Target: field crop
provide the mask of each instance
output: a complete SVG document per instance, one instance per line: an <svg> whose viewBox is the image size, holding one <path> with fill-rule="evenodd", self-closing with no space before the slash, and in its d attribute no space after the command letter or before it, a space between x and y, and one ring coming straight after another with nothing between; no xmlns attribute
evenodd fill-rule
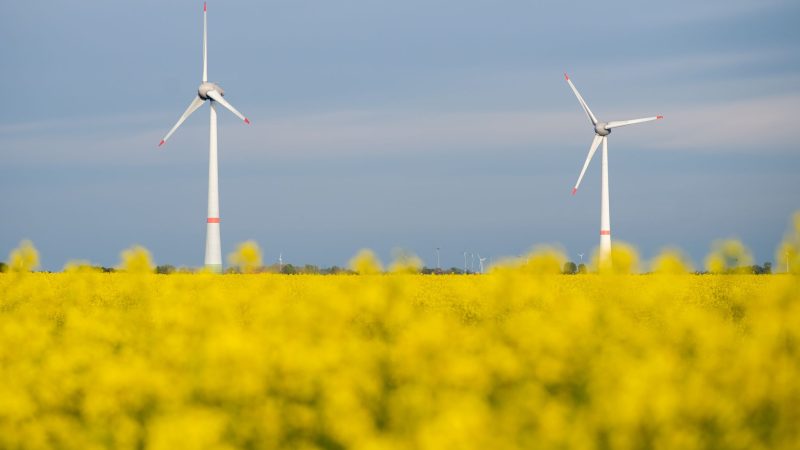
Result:
<svg viewBox="0 0 800 450"><path fill-rule="evenodd" d="M321 276L93 273L76 270L63 274L21 273L0 274L0 449L225 449L238 448L471 449L753 449L798 448L800 424L800 277L789 275L547 275L517 267L481 276L360 275Z"/></svg>

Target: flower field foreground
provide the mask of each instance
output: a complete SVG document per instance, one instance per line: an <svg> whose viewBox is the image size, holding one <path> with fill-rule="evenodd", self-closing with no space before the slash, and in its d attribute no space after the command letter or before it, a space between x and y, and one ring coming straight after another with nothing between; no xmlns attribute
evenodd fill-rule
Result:
<svg viewBox="0 0 800 450"><path fill-rule="evenodd" d="M81 273L0 275L0 449L130 449L272 448L439 449L591 448L718 449L798 448L800 430L800 277L736 275L540 275L511 268L483 276L372 275L358 276L205 275L152 275Z"/></svg>

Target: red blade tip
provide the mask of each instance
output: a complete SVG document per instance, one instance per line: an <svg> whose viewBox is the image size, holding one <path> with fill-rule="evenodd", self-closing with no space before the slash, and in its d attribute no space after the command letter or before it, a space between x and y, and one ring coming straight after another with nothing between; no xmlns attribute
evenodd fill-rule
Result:
<svg viewBox="0 0 800 450"><path fill-rule="evenodd" d="M564 74L566 80L569 80L569 78L566 72Z"/></svg>
<svg viewBox="0 0 800 450"><path fill-rule="evenodd" d="M577 191L577 188L573 188L572 191L572 195L575 195Z"/></svg>
<svg viewBox="0 0 800 450"><path fill-rule="evenodd" d="M204 3L204 12L208 11L207 10L207 5L205 1Z"/></svg>
<svg viewBox="0 0 800 450"><path fill-rule="evenodd" d="M165 145L165 141L163 140L161 140L159 144L159 147L163 145L164 143Z"/></svg>
<svg viewBox="0 0 800 450"><path fill-rule="evenodd" d="M250 124L250 122L248 118L245 118L244 121L246 124Z"/></svg>
<svg viewBox="0 0 800 450"><path fill-rule="evenodd" d="M663 116L659 115L658 117L657 115L657 119L663 119Z"/></svg>

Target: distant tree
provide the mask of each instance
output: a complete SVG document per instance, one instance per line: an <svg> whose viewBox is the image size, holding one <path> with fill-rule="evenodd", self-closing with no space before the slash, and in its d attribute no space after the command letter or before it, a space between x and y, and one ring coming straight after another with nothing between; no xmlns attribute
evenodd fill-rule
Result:
<svg viewBox="0 0 800 450"><path fill-rule="evenodd" d="M8 267L6 263L2 262L0 262L0 273L2 273L6 272Z"/></svg>
<svg viewBox="0 0 800 450"><path fill-rule="evenodd" d="M326 275L333 275L343 273L350 273L352 272L348 270L338 266L335 265L330 267L321 269L319 273Z"/></svg>
<svg viewBox="0 0 800 450"><path fill-rule="evenodd" d="M564 264L564 267L562 273L565 274L576 274L578 271L578 267L574 262L570 261L569 261Z"/></svg>
<svg viewBox="0 0 800 450"><path fill-rule="evenodd" d="M305 264L301 272L305 274L319 274L320 272L319 267L315 265L309 264Z"/></svg>
<svg viewBox="0 0 800 450"><path fill-rule="evenodd" d="M292 275L293 274L297 274L297 269L291 264L284 264L281 270L282 275L283 274L288 274Z"/></svg>
<svg viewBox="0 0 800 450"><path fill-rule="evenodd" d="M111 267L109 267L99 266L99 269L104 273L112 273L116 272L116 269Z"/></svg>
<svg viewBox="0 0 800 450"><path fill-rule="evenodd" d="M765 262L763 266L758 265L754 265L750 266L750 273L759 275L764 274L772 274L772 268L770 262ZM740 269L736 271L732 271L732 273L741 272Z"/></svg>
<svg viewBox="0 0 800 450"><path fill-rule="evenodd" d="M174 273L177 269L173 266L168 264L166 265L160 265L156 266L156 273L159 274L170 274Z"/></svg>
<svg viewBox="0 0 800 450"><path fill-rule="evenodd" d="M459 275L464 273L463 269L461 269L456 267L452 267L446 272L449 274L455 274Z"/></svg>
<svg viewBox="0 0 800 450"><path fill-rule="evenodd" d="M262 273L280 273L280 269L281 267L278 263L274 263L266 266L263 266L258 270Z"/></svg>
<svg viewBox="0 0 800 450"><path fill-rule="evenodd" d="M577 272L579 274L584 274L589 273L585 264L582 263L578 265Z"/></svg>

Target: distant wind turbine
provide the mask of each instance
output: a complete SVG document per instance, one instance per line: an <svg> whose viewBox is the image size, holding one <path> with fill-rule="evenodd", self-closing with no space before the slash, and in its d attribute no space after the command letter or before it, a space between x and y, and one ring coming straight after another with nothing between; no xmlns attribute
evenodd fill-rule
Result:
<svg viewBox="0 0 800 450"><path fill-rule="evenodd" d="M217 103L227 109L247 124L251 122L223 98L224 90L218 85L208 81L207 70L207 6L204 2L203 11L203 19L204 23L203 34L203 69L202 80L196 96L174 126L169 131L160 142L159 146L164 145L166 142L184 121L208 100L210 105L209 173L206 247L205 252L205 267L218 272L222 270L219 205L217 147L217 118L216 107Z"/></svg>
<svg viewBox="0 0 800 450"><path fill-rule="evenodd" d="M566 73L564 73L565 79L574 93L593 126L595 135L586 159L577 181L572 191L573 196L576 193L589 164L598 146L602 143L603 145L601 168L601 217L600 240L600 262L605 265L609 260L611 244L608 167L608 136L614 128L662 119L661 115L637 119L618 121L602 122L598 120L580 94Z"/></svg>
<svg viewBox="0 0 800 450"><path fill-rule="evenodd" d="M481 254L478 254L479 263L480 267L480 273L484 273L484 268L483 264L486 259L485 257L481 258L480 255Z"/></svg>

